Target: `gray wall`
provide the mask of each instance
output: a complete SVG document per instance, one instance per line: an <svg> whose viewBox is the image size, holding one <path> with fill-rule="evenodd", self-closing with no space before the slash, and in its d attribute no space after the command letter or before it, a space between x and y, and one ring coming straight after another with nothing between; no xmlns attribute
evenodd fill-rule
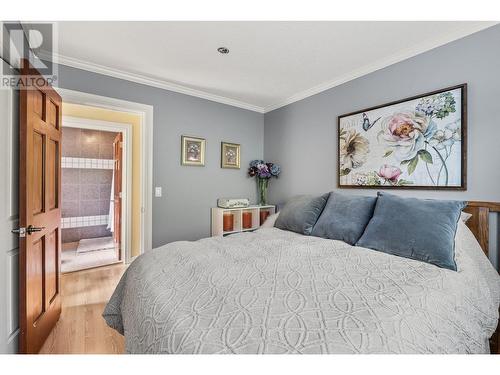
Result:
<svg viewBox="0 0 500 375"><path fill-rule="evenodd" d="M441 88L468 82L468 188L466 192L409 191L396 191L401 195L495 201L500 201L500 26L495 26L486 30L377 71L339 86L266 114L265 119L264 155L266 160L281 163L282 171L279 179L272 182L269 192L270 202L281 202L293 195L304 193L318 193L335 190L337 185L337 117L343 114ZM350 192L362 194L375 194L375 191L357 189Z"/></svg>
<svg viewBox="0 0 500 375"><path fill-rule="evenodd" d="M210 207L216 206L217 197L249 197L254 203L256 199L256 185L254 181L246 177L246 167L249 161L263 156L263 115L258 113L185 95L60 65L58 85L63 88L146 104L154 106L153 186L163 186L163 198L153 198L153 248L175 240L192 240L210 236ZM180 165L181 135L192 135L206 138L206 156L205 167L184 167ZM220 169L220 141L227 141L241 144L241 170Z"/></svg>

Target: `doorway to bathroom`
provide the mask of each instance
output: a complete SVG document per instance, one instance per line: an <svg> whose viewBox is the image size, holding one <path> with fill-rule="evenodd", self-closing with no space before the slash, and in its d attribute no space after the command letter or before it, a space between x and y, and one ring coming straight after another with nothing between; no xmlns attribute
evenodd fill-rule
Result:
<svg viewBox="0 0 500 375"><path fill-rule="evenodd" d="M61 173L62 199L61 205L62 213L62 233L61 272L66 273L123 262L126 243L126 227L122 224L127 221L126 212L127 168L127 137L131 135L122 124L87 119L63 118L62 137Z"/></svg>

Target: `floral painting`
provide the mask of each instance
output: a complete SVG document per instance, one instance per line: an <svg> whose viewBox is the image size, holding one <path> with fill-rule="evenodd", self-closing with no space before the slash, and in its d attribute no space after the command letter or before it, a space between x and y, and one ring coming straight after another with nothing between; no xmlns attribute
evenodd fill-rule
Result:
<svg viewBox="0 0 500 375"><path fill-rule="evenodd" d="M221 168L229 168L240 169L240 144L229 143L225 142L221 142Z"/></svg>
<svg viewBox="0 0 500 375"><path fill-rule="evenodd" d="M339 117L339 137L338 141L339 151L338 169L339 173L339 187L418 188L451 189L465 189L465 106L466 84L392 103Z"/></svg>
<svg viewBox="0 0 500 375"><path fill-rule="evenodd" d="M182 136L181 139L181 164L188 166L204 166L205 154L205 139L196 137Z"/></svg>

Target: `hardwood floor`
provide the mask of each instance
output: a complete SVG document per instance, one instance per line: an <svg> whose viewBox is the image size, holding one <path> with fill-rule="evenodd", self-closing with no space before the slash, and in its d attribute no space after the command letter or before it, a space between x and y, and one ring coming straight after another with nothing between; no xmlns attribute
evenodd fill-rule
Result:
<svg viewBox="0 0 500 375"><path fill-rule="evenodd" d="M101 315L108 300L126 268L123 264L109 266L64 274L61 276L62 308L61 318L49 336L41 349L40 354L116 354L124 352L124 337L107 326Z"/></svg>

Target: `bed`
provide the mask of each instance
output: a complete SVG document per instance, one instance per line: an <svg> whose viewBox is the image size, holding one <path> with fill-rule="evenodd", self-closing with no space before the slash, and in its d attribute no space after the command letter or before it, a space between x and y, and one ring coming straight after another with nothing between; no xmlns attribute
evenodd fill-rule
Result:
<svg viewBox="0 0 500 375"><path fill-rule="evenodd" d="M170 353L174 354L219 353L256 354L267 353L486 353L498 351L498 311L500 300L500 277L484 255L488 250L488 217L490 212L500 212L500 204L484 202L470 202L465 210L473 215L468 222L469 228L462 223L458 227L455 243L456 272L422 262L349 245L343 242L302 235L274 228L269 228L223 237L212 237L193 242L174 242L147 252L131 264L120 281L103 314L108 325L124 335L127 353Z"/></svg>

